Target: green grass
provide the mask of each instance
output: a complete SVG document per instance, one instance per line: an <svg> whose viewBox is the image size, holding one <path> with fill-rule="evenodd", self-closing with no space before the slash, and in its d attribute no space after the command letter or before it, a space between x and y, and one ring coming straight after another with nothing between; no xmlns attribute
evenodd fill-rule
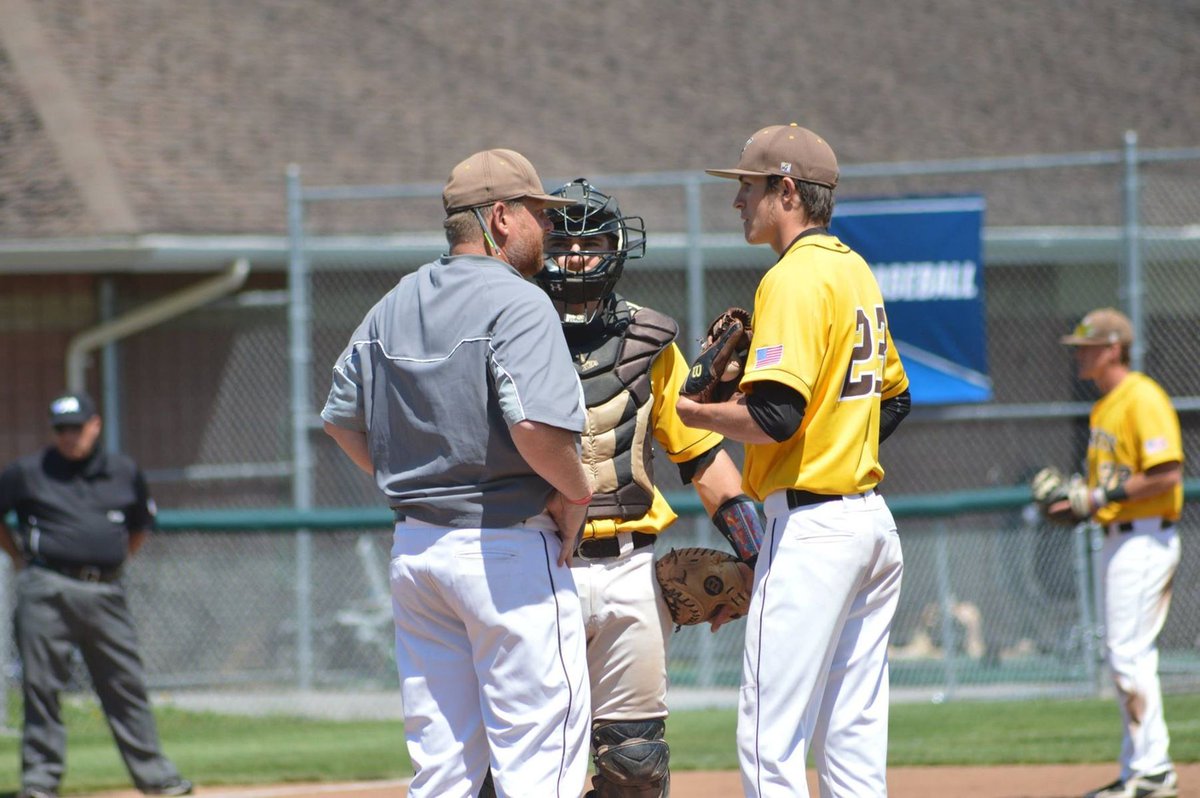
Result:
<svg viewBox="0 0 1200 798"><path fill-rule="evenodd" d="M1114 700L1088 700L1046 700L1015 702L960 702L937 705L908 703L891 707L889 761L896 765L1114 762L1118 758L1121 734L1119 710ZM1172 737L1171 754L1179 762L1200 761L1200 695L1169 695L1165 697L1167 721Z"/></svg>
<svg viewBox="0 0 1200 798"><path fill-rule="evenodd" d="M156 712L164 748L187 776L204 785L398 778L412 775L400 725L392 722L345 722L300 720L288 718L249 718L161 709ZM943 704L902 704L892 707L889 758L892 765L1115 762L1120 739L1119 716L1115 702L1106 700L1038 701L1018 702L959 702ZM68 768L64 794L129 787L129 781L99 709L90 701L71 701L67 704ZM671 716L668 725L673 767L680 770L736 768L734 710L684 711ZM1174 758L1181 762L1200 761L1200 695L1169 695L1165 701ZM0 737L0 793L19 787L19 737ZM18 698L10 700L9 728L19 728Z"/></svg>
<svg viewBox="0 0 1200 798"><path fill-rule="evenodd" d="M411 767L404 745L403 727L398 723L377 721L349 722L319 721L277 717L251 718L160 709L155 712L163 748L186 776L202 784L246 784L291 781L332 781L410 777ZM70 701L64 710L68 733L67 773L63 786L63 793L129 788L130 781L100 710L94 703ZM19 736L0 737L0 793L20 787ZM19 714L10 711L10 728L20 729Z"/></svg>

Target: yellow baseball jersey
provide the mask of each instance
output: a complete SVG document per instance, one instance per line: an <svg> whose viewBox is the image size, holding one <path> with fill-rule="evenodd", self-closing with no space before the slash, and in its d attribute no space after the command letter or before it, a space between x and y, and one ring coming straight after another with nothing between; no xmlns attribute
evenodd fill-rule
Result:
<svg viewBox="0 0 1200 798"><path fill-rule="evenodd" d="M799 392L808 403L799 431L785 442L746 445L743 487L747 493L760 501L775 490L795 488L821 494L848 495L875 487L885 475L878 456L881 399L893 398L908 388L908 379L892 341L880 288L865 261L836 237L826 234L811 234L798 239L761 280L756 293L753 318L753 339L741 386L752 393L754 383L765 380L781 383Z"/></svg>
<svg viewBox="0 0 1200 798"><path fill-rule="evenodd" d="M1131 372L1111 391L1096 402L1090 414L1088 453L1088 483L1090 487L1116 488L1133 474L1144 472L1154 466L1175 461L1184 462L1179 419L1165 391L1151 378L1138 372ZM1102 524L1159 516L1169 521L1179 520L1183 501L1183 485L1177 485L1173 490L1147 499L1111 503L1097 511L1095 519Z"/></svg>
<svg viewBox="0 0 1200 798"><path fill-rule="evenodd" d="M685 426L679 418L676 407L680 389L686 381L690 365L675 343L670 343L654 360L651 369L653 435L673 463L682 463L694 459L722 442L724 437L717 433ZM588 522L584 536L602 538L615 536L618 532L660 533L678 517L657 487L654 487L651 507L642 517L634 519L595 519Z"/></svg>

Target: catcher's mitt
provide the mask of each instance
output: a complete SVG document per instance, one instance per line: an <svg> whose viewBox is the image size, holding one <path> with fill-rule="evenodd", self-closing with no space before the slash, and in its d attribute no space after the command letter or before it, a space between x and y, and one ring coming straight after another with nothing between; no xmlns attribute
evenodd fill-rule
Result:
<svg viewBox="0 0 1200 798"><path fill-rule="evenodd" d="M1032 497L1044 517L1050 520L1062 523L1072 523L1087 516L1086 512L1080 517L1072 508L1077 502L1074 497L1087 490L1082 477L1078 473L1067 477L1058 469L1052 466L1041 469L1031 480L1030 485ZM1049 510L1051 506L1064 500L1072 501L1072 505L1063 510L1053 513Z"/></svg>
<svg viewBox="0 0 1200 798"><path fill-rule="evenodd" d="M751 314L743 308L731 307L718 316L710 325L702 351L692 365L687 380L680 392L682 396L704 403L716 403L729 400L737 393L740 380L743 374L752 336Z"/></svg>
<svg viewBox="0 0 1200 798"><path fill-rule="evenodd" d="M749 601L749 594L740 562L729 553L702 547L689 547L680 549L673 549L656 562L655 573L672 619L677 626L690 625L711 621L724 605L730 605L736 618L745 615Z"/></svg>

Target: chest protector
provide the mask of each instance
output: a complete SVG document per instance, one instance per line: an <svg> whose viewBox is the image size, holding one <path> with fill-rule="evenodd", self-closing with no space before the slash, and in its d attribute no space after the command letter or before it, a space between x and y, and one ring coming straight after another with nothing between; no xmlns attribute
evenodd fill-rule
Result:
<svg viewBox="0 0 1200 798"><path fill-rule="evenodd" d="M603 337L586 347L573 347L572 352L583 389L587 411L587 425L581 436L582 462L593 492L592 502L588 508L588 518L638 518L648 512L653 501L652 442L651 413L654 399L650 374L654 358L676 338L678 327L672 318L654 310L631 305L618 298Z"/></svg>

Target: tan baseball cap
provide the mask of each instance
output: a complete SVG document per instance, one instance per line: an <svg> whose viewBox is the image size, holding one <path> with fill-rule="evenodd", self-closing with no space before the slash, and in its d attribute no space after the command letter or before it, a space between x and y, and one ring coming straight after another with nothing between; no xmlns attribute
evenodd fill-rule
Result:
<svg viewBox="0 0 1200 798"><path fill-rule="evenodd" d="M1064 336L1059 340L1066 345L1103 345L1116 343L1131 344L1133 340L1133 332L1131 322L1123 313L1113 308L1101 308L1087 313L1069 336Z"/></svg>
<svg viewBox="0 0 1200 798"><path fill-rule="evenodd" d="M455 166L443 190L443 204L447 214L500 201L526 198L540 200L548 207L565 207L575 202L545 193L542 183L530 161L518 152L507 149L492 149L475 153Z"/></svg>
<svg viewBox="0 0 1200 798"><path fill-rule="evenodd" d="M833 151L825 140L810 130L792 123L788 125L768 126L754 133L745 143L737 166L729 169L708 169L707 173L718 177L736 179L742 176L778 175L831 188L836 187L839 175L837 161Z"/></svg>

